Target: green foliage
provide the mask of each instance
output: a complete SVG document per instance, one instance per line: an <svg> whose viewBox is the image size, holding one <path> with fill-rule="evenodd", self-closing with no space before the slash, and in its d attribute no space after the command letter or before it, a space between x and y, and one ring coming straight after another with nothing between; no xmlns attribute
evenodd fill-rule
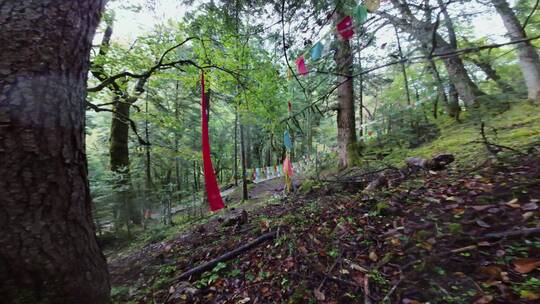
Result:
<svg viewBox="0 0 540 304"><path fill-rule="evenodd" d="M448 229L451 234L459 234L463 232L461 224L457 223L449 223L448 225Z"/></svg>

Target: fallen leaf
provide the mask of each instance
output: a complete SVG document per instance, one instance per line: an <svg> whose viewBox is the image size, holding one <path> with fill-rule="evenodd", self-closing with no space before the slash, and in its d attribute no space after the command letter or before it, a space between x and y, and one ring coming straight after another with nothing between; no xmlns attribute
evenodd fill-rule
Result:
<svg viewBox="0 0 540 304"><path fill-rule="evenodd" d="M261 220L260 225L261 231L264 232L269 230L269 221L265 220Z"/></svg>
<svg viewBox="0 0 540 304"><path fill-rule="evenodd" d="M493 207L495 208L489 208L487 211L488 213L495 214L501 211L501 209L499 208Z"/></svg>
<svg viewBox="0 0 540 304"><path fill-rule="evenodd" d="M520 291L520 297L527 300L536 300L540 299L540 293L539 293L532 291L527 290L524 290Z"/></svg>
<svg viewBox="0 0 540 304"><path fill-rule="evenodd" d="M501 274L501 278L503 282L509 282L510 280L509 275L508 277L508 272L506 272L502 271Z"/></svg>
<svg viewBox="0 0 540 304"><path fill-rule="evenodd" d="M351 269L366 273L370 272L369 271L369 270L359 265L353 263L352 262L350 266L351 268Z"/></svg>
<svg viewBox="0 0 540 304"><path fill-rule="evenodd" d="M526 212L523 214L522 215L524 221L525 221L534 216L534 212L533 211L529 211L527 212Z"/></svg>
<svg viewBox="0 0 540 304"><path fill-rule="evenodd" d="M482 211L490 208L494 205L474 205L470 207L476 211Z"/></svg>
<svg viewBox="0 0 540 304"><path fill-rule="evenodd" d="M521 205L518 203L518 199L516 198L515 198L505 204L508 206L514 208L520 208Z"/></svg>
<svg viewBox="0 0 540 304"><path fill-rule="evenodd" d="M402 303L405 304L421 304L423 303L417 300L405 298L405 299L402 300Z"/></svg>
<svg viewBox="0 0 540 304"><path fill-rule="evenodd" d="M514 266L515 270L521 273L528 273L534 270L539 267L540 267L540 259L528 258L521 258L513 261Z"/></svg>
<svg viewBox="0 0 540 304"><path fill-rule="evenodd" d="M323 292L321 292L318 288L314 290L314 294L316 299L319 301L323 301L325 300L325 296Z"/></svg>
<svg viewBox="0 0 540 304"><path fill-rule="evenodd" d="M373 261L373 262L377 262L378 260L378 255L373 251L372 250L369 254L369 259Z"/></svg>
<svg viewBox="0 0 540 304"><path fill-rule="evenodd" d="M342 274L349 274L350 272L349 271L345 269L341 269L340 272Z"/></svg>
<svg viewBox="0 0 540 304"><path fill-rule="evenodd" d="M499 280L501 277L501 272L503 271L499 267L492 265L488 266L482 267L479 268L479 272L488 276L490 276L489 277L488 281L497 280Z"/></svg>
<svg viewBox="0 0 540 304"><path fill-rule="evenodd" d="M237 304L245 304L251 301L252 300L248 297L247 297L243 299L242 299L237 302Z"/></svg>
<svg viewBox="0 0 540 304"><path fill-rule="evenodd" d="M358 274L353 276L352 277L352 278L358 285L363 286L364 284L365 279L363 275L362 274Z"/></svg>
<svg viewBox="0 0 540 304"><path fill-rule="evenodd" d="M480 219L479 219L475 221L480 227L488 228L492 227L489 224L484 221Z"/></svg>
<svg viewBox="0 0 540 304"><path fill-rule="evenodd" d="M491 303L492 299L493 301L493 296L489 295L484 295L482 296L473 302L473 304L486 304Z"/></svg>
<svg viewBox="0 0 540 304"><path fill-rule="evenodd" d="M530 211L538 209L538 205L536 203L532 202L530 203L528 203L522 206L521 207L522 210L526 211Z"/></svg>

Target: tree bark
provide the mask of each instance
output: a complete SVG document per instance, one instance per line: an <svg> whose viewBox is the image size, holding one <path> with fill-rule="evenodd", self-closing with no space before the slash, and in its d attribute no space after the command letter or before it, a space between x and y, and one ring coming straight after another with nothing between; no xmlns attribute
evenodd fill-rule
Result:
<svg viewBox="0 0 540 304"><path fill-rule="evenodd" d="M355 126L354 91L352 74L353 70L353 56L349 40L343 40L336 34L338 48L334 58L337 68L338 73L343 76L338 76L338 82L342 84L337 89L338 106L337 115L337 120L339 156L339 166L344 168L349 166L349 161L351 150L351 146L357 142ZM341 13L336 13L336 23L342 20L346 16Z"/></svg>
<svg viewBox="0 0 540 304"><path fill-rule="evenodd" d="M528 99L535 100L540 98L540 59L536 50L530 41L517 44L517 49L520 67L528 90ZM527 38L527 36L518 19L506 0L492 0L493 3L497 11L501 17L509 35L512 41Z"/></svg>
<svg viewBox="0 0 540 304"><path fill-rule="evenodd" d="M35 1L19 1L1 0L0 5L0 44L2 48L0 59L0 160L0 278L0 296L3 303L108 303L110 287L106 262L97 243L92 221L84 136L86 88L91 43L105 1L98 0L60 1L47 0Z"/></svg>

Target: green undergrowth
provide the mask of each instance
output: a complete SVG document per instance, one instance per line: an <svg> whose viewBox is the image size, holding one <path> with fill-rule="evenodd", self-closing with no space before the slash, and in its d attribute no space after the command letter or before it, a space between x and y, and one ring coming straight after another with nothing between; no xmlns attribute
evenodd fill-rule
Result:
<svg viewBox="0 0 540 304"><path fill-rule="evenodd" d="M481 122L485 122L485 133L490 142L518 149L522 149L531 144L540 141L540 117L539 104L525 101L513 103L510 109L501 113L485 112L481 115L468 112L462 113L461 123L446 117L435 120L441 135L432 141L413 149L399 148L385 151L390 153L384 157L384 162L396 166L402 166L405 157L419 157L428 158L440 153L451 153L455 155L457 164L469 166L476 163L478 159L484 159L489 155L481 141ZM373 152L386 150L380 148L368 147Z"/></svg>

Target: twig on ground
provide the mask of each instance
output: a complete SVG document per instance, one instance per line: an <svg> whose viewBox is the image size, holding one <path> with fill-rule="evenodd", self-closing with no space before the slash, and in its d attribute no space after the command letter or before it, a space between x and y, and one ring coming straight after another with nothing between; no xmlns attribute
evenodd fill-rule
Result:
<svg viewBox="0 0 540 304"><path fill-rule="evenodd" d="M390 299L391 295L394 293L398 286L402 281L404 276L400 275L400 279L396 282L385 296L382 301L383 303L387 303Z"/></svg>
<svg viewBox="0 0 540 304"><path fill-rule="evenodd" d="M327 271L327 274L331 274L333 270L337 264L341 259L341 253L339 256ZM320 284L317 289L320 291L322 287L323 287L325 283L328 278L328 275L325 275L321 283Z"/></svg>

